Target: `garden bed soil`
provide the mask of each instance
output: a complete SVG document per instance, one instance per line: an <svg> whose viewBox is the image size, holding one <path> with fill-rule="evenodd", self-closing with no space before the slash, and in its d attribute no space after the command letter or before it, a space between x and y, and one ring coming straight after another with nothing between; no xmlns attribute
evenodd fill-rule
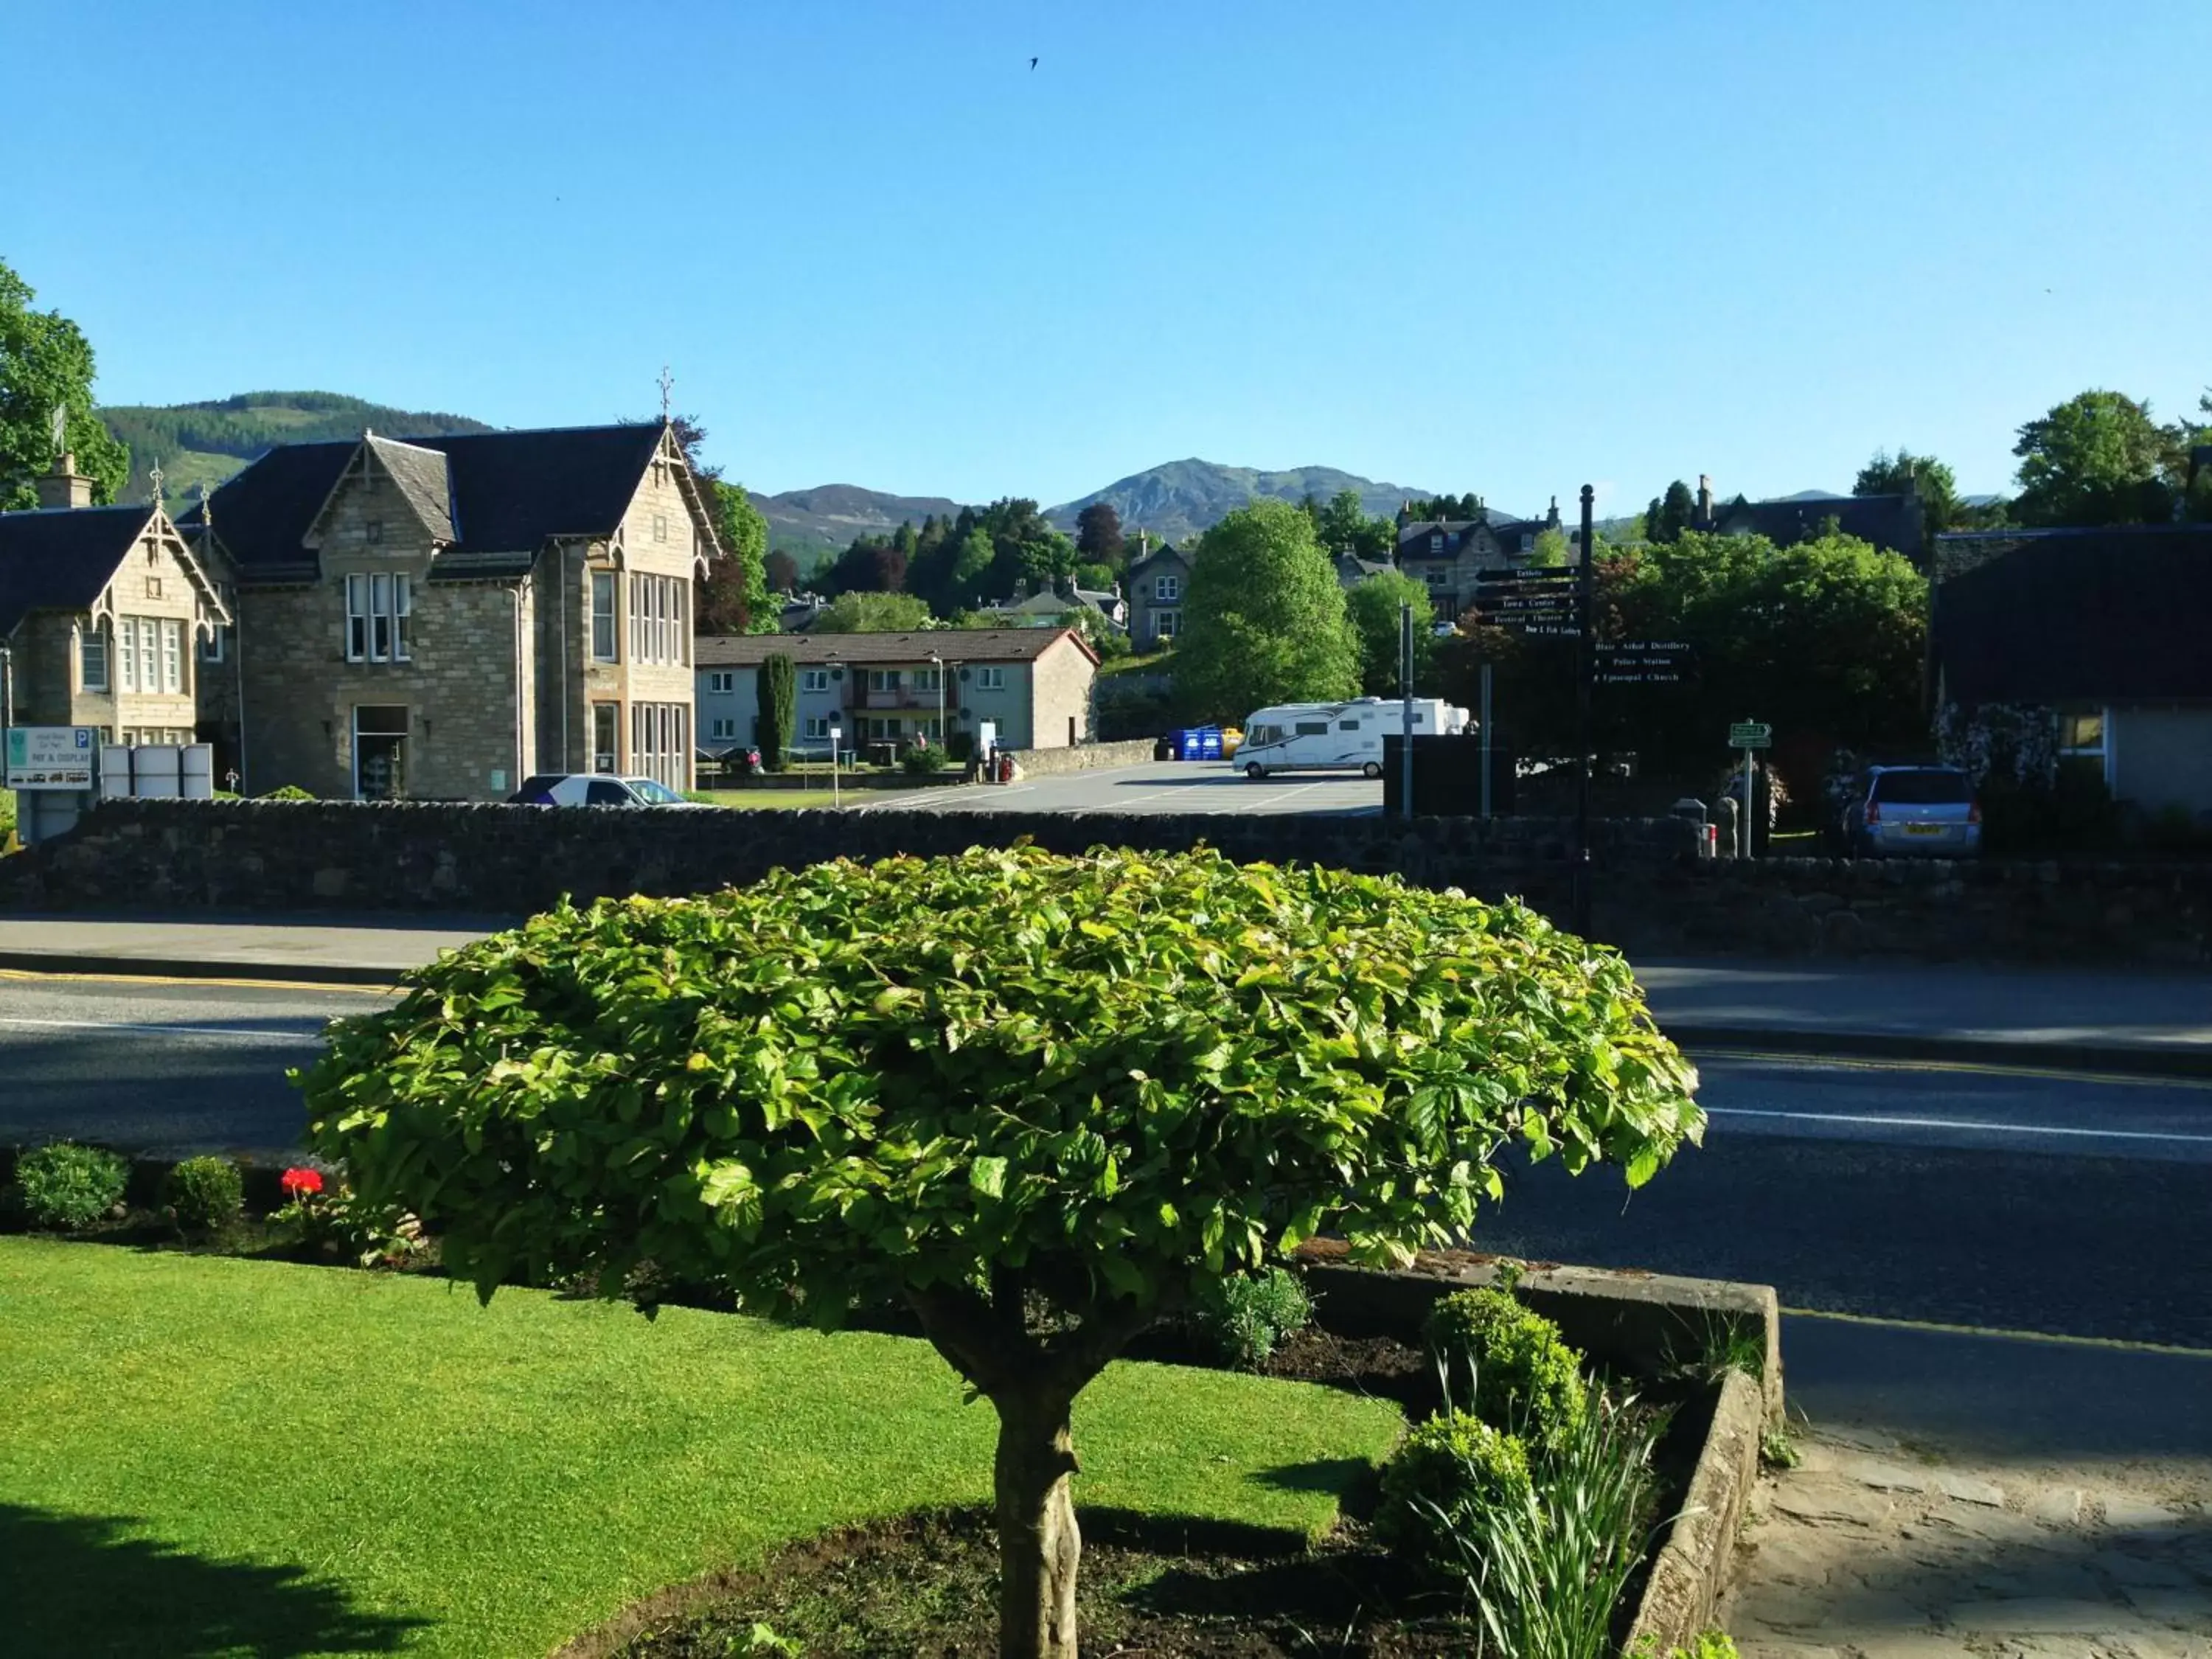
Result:
<svg viewBox="0 0 2212 1659"><path fill-rule="evenodd" d="M1402 1659L1470 1653L1474 1632L1449 1605L1419 1591L1391 1558L1346 1528L1311 1552L1266 1542L1180 1536L1161 1522L1095 1510L1079 1516L1086 1536L1077 1594L1084 1653L1178 1659L1269 1659L1327 1653L1349 1659ZM718 1659L731 1654L793 1652L820 1659L898 1654L922 1659L983 1659L997 1651L997 1552L990 1520L979 1510L903 1517L806 1541L775 1553L758 1571L709 1580L654 1598L560 1650L556 1659ZM758 1625L792 1646L755 1644Z"/></svg>

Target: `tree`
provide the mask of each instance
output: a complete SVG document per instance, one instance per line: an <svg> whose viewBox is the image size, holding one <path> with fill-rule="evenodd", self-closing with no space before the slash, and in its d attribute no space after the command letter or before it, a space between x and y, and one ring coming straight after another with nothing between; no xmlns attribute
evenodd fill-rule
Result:
<svg viewBox="0 0 2212 1659"><path fill-rule="evenodd" d="M57 459L53 424L57 409L64 412L64 445L80 474L92 479L94 502L113 502L130 475L130 454L95 414L92 387L95 376L94 350L76 325L56 311L42 313L32 309L36 292L0 259L0 510L31 509L39 504L33 480L51 471Z"/></svg>
<svg viewBox="0 0 2212 1659"><path fill-rule="evenodd" d="M776 549L768 555L765 562L765 576L769 592L789 594L798 592L800 575L796 560L787 551Z"/></svg>
<svg viewBox="0 0 2212 1659"><path fill-rule="evenodd" d="M767 569L768 524L743 487L717 477L706 482L709 507L714 510L725 556L711 562L699 597L695 630L702 634L738 634L775 631L776 616L769 603Z"/></svg>
<svg viewBox="0 0 2212 1659"><path fill-rule="evenodd" d="M398 1005L339 1024L303 1082L313 1146L344 1164L364 1206L408 1209L441 1240L445 1267L488 1301L503 1284L582 1283L648 1304L659 1284L726 1285L749 1310L793 1308L827 1328L867 1303L896 1300L999 1419L994 1475L1002 1659L1077 1659L1073 1405L1088 1382L1148 1325L1325 1230L1346 1239L1355 1261L1403 1265L1415 1249L1457 1243L1504 1188L1496 1163L1516 1141L1576 1172L1609 1160L1638 1188L1702 1130L1692 1069L1654 1025L1626 960L1559 931L1530 911L1322 867L1238 866L1216 853L1055 855L1025 848L783 870L714 896L568 905L418 969Z"/></svg>
<svg viewBox="0 0 2212 1659"><path fill-rule="evenodd" d="M1311 514L1316 538L1324 551L1333 556L1346 552L1364 560L1385 562L1392 558L1396 544L1396 528L1392 520L1368 516L1358 491L1347 488L1340 491Z"/></svg>
<svg viewBox="0 0 2212 1659"><path fill-rule="evenodd" d="M2175 433L2154 422L2149 407L2118 392L2094 389L2079 394L2021 427L2014 453L2021 459L2017 477L2021 488L2013 510L2022 524L2043 526L2169 522L2173 514L2172 477L2177 459Z"/></svg>
<svg viewBox="0 0 2212 1659"><path fill-rule="evenodd" d="M830 593L889 593L903 592L908 568L908 556L894 540L875 533L866 533L855 538L826 574L823 586Z"/></svg>
<svg viewBox="0 0 2212 1659"><path fill-rule="evenodd" d="M1082 559L1118 570L1125 562L1124 541L1118 513L1109 502L1099 500L1083 508L1078 516L1077 550Z"/></svg>
<svg viewBox="0 0 2212 1659"><path fill-rule="evenodd" d="M933 625L931 610L918 596L895 592L848 592L836 598L817 615L811 628L817 632L899 632L925 629Z"/></svg>
<svg viewBox="0 0 2212 1659"><path fill-rule="evenodd" d="M1931 545L1933 537L1960 526L1964 511L1958 499L1955 477L1952 468L1930 456L1916 455L1901 446L1893 456L1885 451L1877 452L1855 478L1852 494L1862 496L1917 492L1922 502L1924 534Z"/></svg>
<svg viewBox="0 0 2212 1659"><path fill-rule="evenodd" d="M1425 500L1416 500L1412 504L1413 518L1423 520L1473 520L1485 518L1486 512L1484 498L1479 494L1469 492L1458 495L1446 494Z"/></svg>
<svg viewBox="0 0 2212 1659"><path fill-rule="evenodd" d="M1103 663L1128 655L1132 648L1127 637L1103 613L1088 605L1078 605L1060 614L1056 620L1060 627L1073 629L1081 635Z"/></svg>
<svg viewBox="0 0 2212 1659"><path fill-rule="evenodd" d="M1263 499L1233 511L1205 533L1194 552L1175 659L1176 691L1193 709L1212 718L1240 719L1254 708L1279 702L1335 700L1353 696L1359 678L1359 647L1346 620L1344 594L1330 561L1315 543L1310 521L1295 506Z"/></svg>
<svg viewBox="0 0 2212 1659"><path fill-rule="evenodd" d="M1360 643L1360 691L1368 696L1402 696L1400 677L1401 606L1410 603L1413 611L1416 690L1423 684L1434 654L1433 607L1425 585L1395 569L1363 579L1346 592L1346 614Z"/></svg>
<svg viewBox="0 0 2212 1659"><path fill-rule="evenodd" d="M1546 568L1564 567L1570 562L1571 542L1563 528L1549 527L1537 533L1530 556L1526 562L1532 568Z"/></svg>
<svg viewBox="0 0 2212 1659"><path fill-rule="evenodd" d="M1646 514L1646 537L1652 543L1673 543L1694 526L1695 501L1687 485L1680 479L1671 482L1662 497L1653 499Z"/></svg>
<svg viewBox="0 0 2212 1659"><path fill-rule="evenodd" d="M795 736L797 714L796 673L792 656L777 652L763 659L758 676L758 711L756 720L755 743L761 751L763 767L769 771L780 771Z"/></svg>

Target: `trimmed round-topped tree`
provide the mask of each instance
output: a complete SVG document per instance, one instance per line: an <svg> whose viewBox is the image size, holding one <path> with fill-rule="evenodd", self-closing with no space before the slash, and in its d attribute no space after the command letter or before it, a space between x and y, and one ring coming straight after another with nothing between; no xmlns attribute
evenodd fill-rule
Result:
<svg viewBox="0 0 2212 1659"><path fill-rule="evenodd" d="M944 1357L995 1408L1002 1655L1074 1659L1079 1533L1071 1497L1073 1402L1133 1335L1202 1290L1326 1230L1373 1264L1461 1240L1503 1183L1493 1163L1515 1139L1576 1169L1606 1159L1640 1185L1702 1127L1691 1068L1650 1022L1626 962L1523 909L1325 869L1237 865L1214 854L1052 855L1024 847L941 859L824 864L708 897L564 907L419 969L398 1006L340 1025L304 1082L318 1149L344 1159L364 1200L411 1209L443 1236L445 1261L480 1291L590 1271L610 1296L659 1280L725 1283L750 1307L798 1307L827 1327L860 1304L901 1299Z"/></svg>

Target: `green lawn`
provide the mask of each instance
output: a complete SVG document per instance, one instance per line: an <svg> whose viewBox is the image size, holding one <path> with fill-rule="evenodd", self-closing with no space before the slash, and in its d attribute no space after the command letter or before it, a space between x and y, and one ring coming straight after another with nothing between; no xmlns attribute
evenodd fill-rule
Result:
<svg viewBox="0 0 2212 1659"><path fill-rule="evenodd" d="M704 790L695 792L691 798L714 806L751 810L799 810L804 808L824 808L837 805L866 804L881 798L883 791L846 790L835 793L827 787L818 789L784 789Z"/></svg>
<svg viewBox="0 0 2212 1659"><path fill-rule="evenodd" d="M472 1656L537 1655L647 1591L844 1521L988 1498L993 1420L925 1344L863 1333L833 1337L678 1308L649 1322L626 1309L503 1291L488 1309L444 1281L7 1237L0 1239L0 1609L9 1656L285 1656L394 1651ZM1315 1532L1329 1522L1336 1483L1389 1446L1399 1424L1394 1407L1316 1388L1156 1365L1117 1364L1078 1402L1079 1500Z"/></svg>

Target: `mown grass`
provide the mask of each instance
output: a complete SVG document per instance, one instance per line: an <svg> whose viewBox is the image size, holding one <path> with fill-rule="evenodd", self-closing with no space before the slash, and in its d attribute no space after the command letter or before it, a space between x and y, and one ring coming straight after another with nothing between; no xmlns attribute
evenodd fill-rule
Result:
<svg viewBox="0 0 2212 1659"><path fill-rule="evenodd" d="M503 1291L488 1309L447 1281L12 1237L0 1239L0 1596L10 1656L405 1653L480 1656L538 1654L641 1595L832 1526L921 1507L987 1501L994 1423L925 1344L865 1333L830 1336L678 1308L649 1322L624 1308ZM1097 1381L1078 1404L1079 1502L1316 1533L1334 1517L1338 1481L1389 1446L1400 1423L1394 1407L1315 1388L1160 1365L1120 1364Z"/></svg>

